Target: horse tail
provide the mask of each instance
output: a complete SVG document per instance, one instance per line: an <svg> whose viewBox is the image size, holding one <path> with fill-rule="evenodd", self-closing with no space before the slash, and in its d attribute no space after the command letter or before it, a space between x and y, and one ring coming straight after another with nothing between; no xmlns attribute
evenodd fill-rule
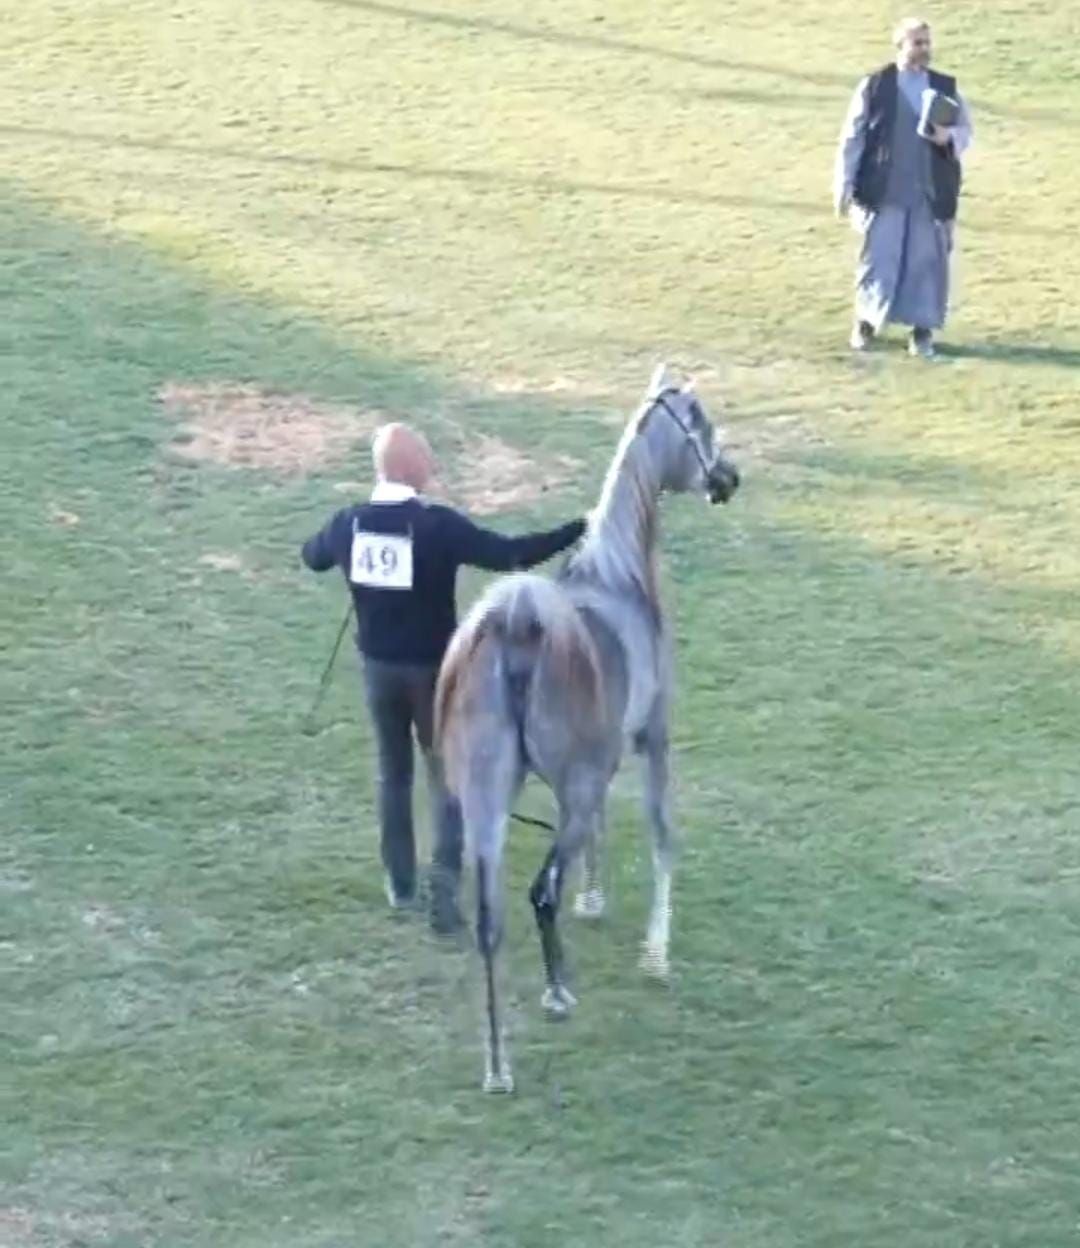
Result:
<svg viewBox="0 0 1080 1248"><path fill-rule="evenodd" d="M457 630L443 662L436 691L436 735L452 788L464 767L469 746L470 722L501 711L504 724L516 731L522 763L529 763L525 741L529 707L539 694L537 675L542 671L545 688L558 693L561 705L577 728L599 723L603 706L602 672L595 644L578 611L556 584L538 575L518 574L496 583L479 601Z"/></svg>

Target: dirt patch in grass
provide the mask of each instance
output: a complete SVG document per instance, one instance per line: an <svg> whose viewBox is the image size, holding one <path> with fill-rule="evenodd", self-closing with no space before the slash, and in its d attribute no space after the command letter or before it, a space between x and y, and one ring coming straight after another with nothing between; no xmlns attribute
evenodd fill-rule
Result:
<svg viewBox="0 0 1080 1248"><path fill-rule="evenodd" d="M17 1207L0 1208L0 1244L12 1248L33 1243L36 1220L28 1210Z"/></svg>
<svg viewBox="0 0 1080 1248"><path fill-rule="evenodd" d="M565 395L593 400L610 397L614 389L593 379L585 380L565 375L559 375L544 381L531 377L510 373L505 373L482 379L476 386L499 396Z"/></svg>
<svg viewBox="0 0 1080 1248"><path fill-rule="evenodd" d="M251 468L286 475L302 475L338 462L390 417L379 411L358 411L320 403L303 395L270 393L251 386L227 383L196 385L170 383L162 387L158 396L166 415L178 425L169 450L183 459L219 464L231 468ZM448 496L478 516L532 505L546 493L559 487L582 467L576 460L563 456L540 460L496 437L456 429L458 445L443 479ZM236 556L209 551L198 562L220 571L244 572L243 562ZM355 481L340 482L336 489L362 497L368 488Z"/></svg>
<svg viewBox="0 0 1080 1248"><path fill-rule="evenodd" d="M460 450L450 484L451 491L473 514L484 515L531 505L548 492L557 489L582 468L577 461L565 455L539 461L497 437L474 434Z"/></svg>
<svg viewBox="0 0 1080 1248"><path fill-rule="evenodd" d="M304 395L273 393L250 385L227 383L197 384L167 383L157 394L166 415L177 423L178 429L170 443L171 452L185 459L218 464L226 467L259 469L286 475L303 475L341 460L356 444L367 439L377 426L388 418L382 412L356 410L318 402Z"/></svg>
<svg viewBox="0 0 1080 1248"><path fill-rule="evenodd" d="M441 460L439 476L428 491L429 498L463 508L473 514L482 516L530 506L550 491L558 489L582 471L580 462L568 456L545 458L531 456L503 440L494 436L474 434L465 435L459 428L454 432L458 443L455 453ZM334 489L359 502L370 492L370 483L349 480L336 483Z"/></svg>

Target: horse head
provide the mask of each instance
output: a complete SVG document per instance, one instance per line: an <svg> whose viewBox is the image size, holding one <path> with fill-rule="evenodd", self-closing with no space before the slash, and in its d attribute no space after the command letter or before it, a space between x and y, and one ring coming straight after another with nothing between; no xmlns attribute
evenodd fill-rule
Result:
<svg viewBox="0 0 1080 1248"><path fill-rule="evenodd" d="M697 395L692 380L680 386L671 379L665 364L659 364L653 374L638 425L638 434L647 440L657 465L661 489L672 492L701 493L711 503L727 503L739 486L740 476L735 464L724 455L717 429Z"/></svg>

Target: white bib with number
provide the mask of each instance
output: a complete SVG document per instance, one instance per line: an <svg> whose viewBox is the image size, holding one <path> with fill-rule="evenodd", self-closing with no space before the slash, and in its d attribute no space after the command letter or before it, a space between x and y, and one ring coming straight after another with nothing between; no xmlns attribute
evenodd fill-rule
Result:
<svg viewBox="0 0 1080 1248"><path fill-rule="evenodd" d="M410 590L413 586L413 546L411 534L406 536L354 530L351 551L350 579L352 583L374 588L401 590Z"/></svg>

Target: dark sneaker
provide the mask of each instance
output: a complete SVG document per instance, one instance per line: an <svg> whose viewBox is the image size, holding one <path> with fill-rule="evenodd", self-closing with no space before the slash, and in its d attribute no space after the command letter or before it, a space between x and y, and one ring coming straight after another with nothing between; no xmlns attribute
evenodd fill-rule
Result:
<svg viewBox="0 0 1080 1248"><path fill-rule="evenodd" d="M409 910L415 908L417 900L415 890L408 892L398 890L388 874L384 879L384 891L391 909L398 911Z"/></svg>

